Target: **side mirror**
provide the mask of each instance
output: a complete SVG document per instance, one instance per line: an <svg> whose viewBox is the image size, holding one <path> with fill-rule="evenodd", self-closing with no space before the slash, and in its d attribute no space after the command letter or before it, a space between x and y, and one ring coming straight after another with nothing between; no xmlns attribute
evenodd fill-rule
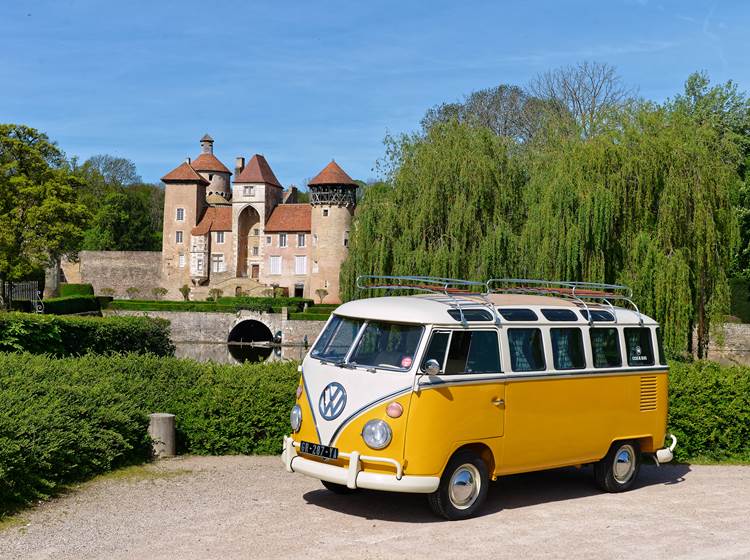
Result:
<svg viewBox="0 0 750 560"><path fill-rule="evenodd" d="M422 369L426 374L431 376L439 374L441 369L440 363L434 359L428 359L424 364Z"/></svg>

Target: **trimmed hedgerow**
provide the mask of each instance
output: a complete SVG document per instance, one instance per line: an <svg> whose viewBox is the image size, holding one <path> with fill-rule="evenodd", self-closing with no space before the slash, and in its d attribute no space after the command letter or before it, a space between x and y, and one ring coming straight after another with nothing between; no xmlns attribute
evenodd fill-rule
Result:
<svg viewBox="0 0 750 560"><path fill-rule="evenodd" d="M173 355L174 347L170 339L169 321L146 317L72 317L15 313L2 313L0 317L0 351L30 352L36 354L46 354L58 357L80 355L88 353L108 354L115 353L151 353L162 356Z"/></svg>
<svg viewBox="0 0 750 560"><path fill-rule="evenodd" d="M295 363L285 362L236 366L205 363L146 355L86 356L78 358L52 359L46 356L0 353L0 515L18 506L53 494L60 486L122 465L145 461L150 453L146 434L149 412L168 412L176 414L179 451L198 454L279 453L282 434L288 432L288 415L293 402L298 375Z"/></svg>
<svg viewBox="0 0 750 560"><path fill-rule="evenodd" d="M725 367L713 362L702 361L691 363L675 363L671 365L669 400L669 429L678 439L676 450L676 460L683 461L698 459L716 461L750 461L750 367Z"/></svg>
<svg viewBox="0 0 750 560"><path fill-rule="evenodd" d="M72 283L61 283L59 286L59 297L80 296L80 295L87 296L94 296L94 290L92 285L87 283L80 284Z"/></svg>
<svg viewBox="0 0 750 560"><path fill-rule="evenodd" d="M48 314L62 315L89 312L98 312L100 309L100 302L94 295L75 295L55 298L48 298L43 300L44 308L44 312Z"/></svg>

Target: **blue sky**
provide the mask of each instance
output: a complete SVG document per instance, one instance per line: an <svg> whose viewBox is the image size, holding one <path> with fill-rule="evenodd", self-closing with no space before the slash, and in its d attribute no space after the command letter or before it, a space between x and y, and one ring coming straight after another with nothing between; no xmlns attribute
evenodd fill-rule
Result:
<svg viewBox="0 0 750 560"><path fill-rule="evenodd" d="M216 139L215 153L232 169L235 156L264 153L282 184L301 184L334 158L356 179L375 178L374 163L383 153L382 139L387 132L398 133L415 129L426 109L439 102L457 100L470 91L503 83L524 84L539 72L588 59L615 65L626 82L645 97L660 101L678 92L689 72L705 69L714 81L735 80L744 91L750 89L749 40L750 2L631 1L447 2L318 2L182 1L0 0L0 122L24 123L43 130L69 154L83 159L100 152L133 159L145 181L155 181L187 157L198 155L198 139L207 131Z"/></svg>

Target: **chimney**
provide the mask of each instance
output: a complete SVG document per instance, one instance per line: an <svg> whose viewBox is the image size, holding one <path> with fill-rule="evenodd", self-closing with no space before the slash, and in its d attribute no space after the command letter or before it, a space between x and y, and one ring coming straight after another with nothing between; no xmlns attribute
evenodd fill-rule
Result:
<svg viewBox="0 0 750 560"><path fill-rule="evenodd" d="M298 190L295 185L291 185L288 189L283 192L283 204L293 204L297 202L297 196Z"/></svg>
<svg viewBox="0 0 750 560"><path fill-rule="evenodd" d="M200 139L201 150L203 154L213 154L213 144L214 140L210 135L206 134Z"/></svg>
<svg viewBox="0 0 750 560"><path fill-rule="evenodd" d="M235 180L243 170L245 166L245 158L241 156L237 156L235 162Z"/></svg>

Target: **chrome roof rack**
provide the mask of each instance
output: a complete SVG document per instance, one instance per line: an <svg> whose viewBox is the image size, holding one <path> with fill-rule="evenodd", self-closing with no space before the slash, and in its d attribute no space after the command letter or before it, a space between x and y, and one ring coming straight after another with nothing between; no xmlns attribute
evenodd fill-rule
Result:
<svg viewBox="0 0 750 560"><path fill-rule="evenodd" d="M367 290L410 290L447 296L449 300L459 311L461 318L461 323L465 326L467 325L461 303L457 296L481 297L481 304L489 308L496 323L499 324L500 320L498 312L486 297L489 293L487 283L485 282L460 279L425 276L399 276L359 275L356 280L356 288Z"/></svg>
<svg viewBox="0 0 750 560"><path fill-rule="evenodd" d="M643 325L643 318L637 306L632 299L632 290L624 285L586 282L552 281L533 279L515 279L496 278L486 281L488 293L503 293L528 294L559 297L569 299L584 308L590 324L595 323L587 302L600 302L607 305L616 322L617 318L612 301L622 302L632 307L638 317L639 323Z"/></svg>

